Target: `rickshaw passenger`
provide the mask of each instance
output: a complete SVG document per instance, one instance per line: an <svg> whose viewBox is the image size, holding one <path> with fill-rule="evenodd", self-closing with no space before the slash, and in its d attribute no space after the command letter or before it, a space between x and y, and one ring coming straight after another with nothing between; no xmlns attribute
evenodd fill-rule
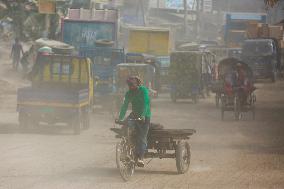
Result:
<svg viewBox="0 0 284 189"><path fill-rule="evenodd" d="M249 94L255 90L255 88L253 84L251 77L250 79L246 71L241 63L237 64L237 69L238 79L237 77L238 86L241 88L243 97L243 103L247 101L247 98Z"/></svg>
<svg viewBox="0 0 284 189"><path fill-rule="evenodd" d="M224 88L225 92L228 96L232 96L234 91L233 90L233 89L236 84L235 80L235 76L234 72L231 72L227 73L224 77Z"/></svg>
<svg viewBox="0 0 284 189"><path fill-rule="evenodd" d="M128 108L128 104L131 103L132 105L132 112L130 115L131 118L136 118L134 119L140 118L142 119L141 123L134 122L130 122L129 124L135 126L136 131L138 132L137 135L136 151L138 159L137 161L137 165L142 167L144 166L144 162L143 161L144 155L147 145L147 137L150 124L151 113L149 92L147 88L145 86L141 85L141 80L137 77L129 77L126 82L127 82L129 89L130 90L126 92L123 104L121 108L119 116L119 120L122 121L124 118Z"/></svg>

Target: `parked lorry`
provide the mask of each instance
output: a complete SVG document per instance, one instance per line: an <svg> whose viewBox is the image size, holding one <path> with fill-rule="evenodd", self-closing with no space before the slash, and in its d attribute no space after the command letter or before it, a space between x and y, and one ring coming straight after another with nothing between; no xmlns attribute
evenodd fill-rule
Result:
<svg viewBox="0 0 284 189"><path fill-rule="evenodd" d="M272 82L275 82L277 74L278 73L280 72L281 60L281 51L277 40L272 38L258 38L254 39L250 39L246 40L243 42L242 51L242 58L241 58L252 70L255 79L266 78L271 79Z"/></svg>
<svg viewBox="0 0 284 189"><path fill-rule="evenodd" d="M241 43L248 38L247 33L248 26L253 23L254 24L266 23L267 15L262 13L238 13L234 12L236 13L227 13L226 15L226 19L224 27L224 37L223 35L224 40L224 44L229 48L239 48L241 47Z"/></svg>
<svg viewBox="0 0 284 189"><path fill-rule="evenodd" d="M125 54L123 48L118 48L117 32L118 28L118 14L117 10L106 10L84 9L70 9L68 17L63 20L63 26L62 30L63 36L63 41L67 43L75 46L81 56L87 57L91 59L93 62L94 81L95 80L94 86L96 95L101 96L108 95L113 92L114 84L114 74L115 68L117 64L125 62Z"/></svg>
<svg viewBox="0 0 284 189"><path fill-rule="evenodd" d="M114 22L109 21L87 20L80 20L64 19L63 22L62 32L63 36L63 40L64 42L73 46L77 49L81 49L79 48L83 46L94 47L95 45L97 40L105 40L117 42L117 24Z"/></svg>
<svg viewBox="0 0 284 189"><path fill-rule="evenodd" d="M17 96L17 110L19 113L19 125L21 130L26 131L31 127L35 127L43 123L50 125L54 125L60 123L64 123L72 128L75 134L79 134L82 128L88 129L89 125L90 110L93 102L93 81L92 64L90 59L86 58L68 55L61 55L51 54L47 55L39 54L36 63L33 68L30 77L32 84L31 86L18 89Z"/></svg>
<svg viewBox="0 0 284 189"><path fill-rule="evenodd" d="M91 47L95 46L96 40L104 40L113 41L116 48L118 39L117 41L119 22L119 15L117 10L111 10L105 9L107 10L87 9L69 9L67 17L62 20L62 38L64 42L74 46L78 50L82 46L87 46Z"/></svg>

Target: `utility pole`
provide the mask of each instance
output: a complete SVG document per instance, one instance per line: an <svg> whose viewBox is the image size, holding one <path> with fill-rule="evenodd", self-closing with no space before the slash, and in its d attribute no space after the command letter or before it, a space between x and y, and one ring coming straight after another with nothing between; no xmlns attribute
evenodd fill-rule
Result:
<svg viewBox="0 0 284 189"><path fill-rule="evenodd" d="M184 28L185 36L187 36L188 32L188 25L187 22L188 24L187 20L188 12L187 0L183 0L184 10Z"/></svg>
<svg viewBox="0 0 284 189"><path fill-rule="evenodd" d="M195 29L196 33L196 38L199 34L199 27L200 13L200 0L196 0L196 16L195 20L196 24L195 22L196 26L196 31Z"/></svg>

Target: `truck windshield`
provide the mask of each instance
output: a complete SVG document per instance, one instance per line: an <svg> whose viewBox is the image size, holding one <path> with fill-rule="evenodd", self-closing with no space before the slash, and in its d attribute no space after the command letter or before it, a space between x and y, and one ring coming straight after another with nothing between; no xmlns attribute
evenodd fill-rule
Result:
<svg viewBox="0 0 284 189"><path fill-rule="evenodd" d="M268 56L273 54L273 45L271 41L258 41L260 42L254 41L256 42L245 42L243 46L243 51L242 51L244 55L249 56Z"/></svg>

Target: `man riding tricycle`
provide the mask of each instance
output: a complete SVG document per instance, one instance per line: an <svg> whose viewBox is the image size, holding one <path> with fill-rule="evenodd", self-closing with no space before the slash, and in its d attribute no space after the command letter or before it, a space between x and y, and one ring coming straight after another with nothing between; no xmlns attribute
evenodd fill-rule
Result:
<svg viewBox="0 0 284 189"><path fill-rule="evenodd" d="M134 173L136 166L141 167L145 167L144 158L175 158L178 171L181 174L187 172L190 162L190 147L188 142L189 136L195 133L195 130L189 129L178 130L176 129L165 129L159 124L154 124L150 123L151 115L151 110L149 92L148 87L143 86L141 80L136 76L130 76L126 81L129 89L125 95L123 104L120 111L119 118L115 122L123 127L119 128L112 128L111 130L117 134L117 138L121 139L116 146L116 163L122 177L125 181L129 180ZM129 103L132 105L132 112L125 120L124 118L126 114Z"/></svg>

